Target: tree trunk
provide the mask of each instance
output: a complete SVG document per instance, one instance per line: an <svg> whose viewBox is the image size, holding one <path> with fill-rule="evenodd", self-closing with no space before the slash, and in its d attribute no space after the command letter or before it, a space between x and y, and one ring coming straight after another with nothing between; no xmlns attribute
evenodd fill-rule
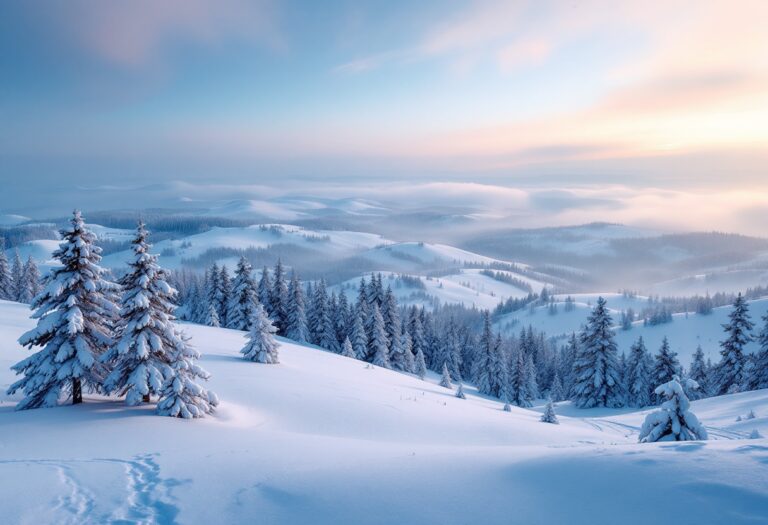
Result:
<svg viewBox="0 0 768 525"><path fill-rule="evenodd" d="M146 394L144 395L143 396L143 402L145 403L149 403L150 401L150 394Z"/></svg>
<svg viewBox="0 0 768 525"><path fill-rule="evenodd" d="M83 402L82 394L82 388L80 379L76 378L72 378L72 391L73 405L78 404Z"/></svg>

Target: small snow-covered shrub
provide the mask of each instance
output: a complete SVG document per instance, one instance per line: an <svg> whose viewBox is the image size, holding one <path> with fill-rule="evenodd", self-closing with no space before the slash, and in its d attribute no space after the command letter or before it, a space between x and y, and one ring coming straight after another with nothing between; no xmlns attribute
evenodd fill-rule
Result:
<svg viewBox="0 0 768 525"><path fill-rule="evenodd" d="M678 377L674 376L672 380L656 388L655 393L665 399L658 411L648 414L641 428L639 439L640 443L663 441L677 441L706 440L708 436L706 431L694 414L689 411L690 404ZM686 379L688 389L698 389L698 385L694 380Z"/></svg>

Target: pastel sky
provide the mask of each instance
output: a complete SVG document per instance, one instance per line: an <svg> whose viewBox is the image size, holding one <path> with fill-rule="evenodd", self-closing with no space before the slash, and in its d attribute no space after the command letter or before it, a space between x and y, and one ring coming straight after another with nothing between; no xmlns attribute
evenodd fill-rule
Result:
<svg viewBox="0 0 768 525"><path fill-rule="evenodd" d="M768 6L764 0L526 1L421 0L417 1L139 0L8 0L0 3L0 178L11 180L19 193L32 184L52 184L68 177L83 183L174 180L279 185L328 179L348 184L386 181L465 182L553 189L613 186L716 193L726 190L750 194L750 207L768 190Z"/></svg>

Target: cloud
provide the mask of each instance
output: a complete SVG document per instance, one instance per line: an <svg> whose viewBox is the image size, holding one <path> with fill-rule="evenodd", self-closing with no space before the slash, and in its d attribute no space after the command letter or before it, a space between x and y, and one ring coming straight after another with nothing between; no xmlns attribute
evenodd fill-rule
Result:
<svg viewBox="0 0 768 525"><path fill-rule="evenodd" d="M60 28L87 51L113 65L131 68L141 67L157 61L181 42L192 42L205 45L215 45L224 41L233 40L256 42L275 49L285 45L275 26L274 8L269 0L165 0L161 2L150 0L133 0L129 2L93 2L86 0L72 0L58 4L59 9L51 10L49 16L56 16L56 29Z"/></svg>

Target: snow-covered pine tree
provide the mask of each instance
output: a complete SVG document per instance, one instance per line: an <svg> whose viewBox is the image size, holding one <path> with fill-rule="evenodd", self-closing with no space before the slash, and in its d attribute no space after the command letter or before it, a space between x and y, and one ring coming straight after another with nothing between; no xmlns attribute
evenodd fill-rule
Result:
<svg viewBox="0 0 768 525"><path fill-rule="evenodd" d="M521 407L531 407L533 396L528 389L528 376L526 364L527 358L522 347L517 349L510 368L509 379L506 390L507 401Z"/></svg>
<svg viewBox="0 0 768 525"><path fill-rule="evenodd" d="M18 302L23 292L24 283L23 280L23 264L17 248L14 252L13 262L11 270L12 290L12 300Z"/></svg>
<svg viewBox="0 0 768 525"><path fill-rule="evenodd" d="M416 307L414 306L410 309L409 316L408 331L411 337L414 356L421 352L426 362L427 344L420 316Z"/></svg>
<svg viewBox="0 0 768 525"><path fill-rule="evenodd" d="M641 428L639 439L640 443L663 441L677 441L706 440L708 436L706 431L697 418L689 409L690 404L678 377L674 376L671 381L659 386L655 390L655 394L665 399L659 411L648 414ZM698 388L694 380L686 379L689 383L688 388L693 389Z"/></svg>
<svg viewBox="0 0 768 525"><path fill-rule="evenodd" d="M415 372L415 357L413 353L413 346L410 334L408 334L407 330L402 330L401 335L401 352L403 361L401 365L402 366L401 370L411 373Z"/></svg>
<svg viewBox="0 0 768 525"><path fill-rule="evenodd" d="M556 402L564 400L565 396L561 380L560 381L559 371L556 371L551 385L549 391L549 395L552 400Z"/></svg>
<svg viewBox="0 0 768 525"><path fill-rule="evenodd" d="M274 286L270 276L270 272L267 266L264 266L258 283L257 292L258 298L268 316L273 317L273 309L271 301L272 293Z"/></svg>
<svg viewBox="0 0 768 525"><path fill-rule="evenodd" d="M699 399L709 396L709 390L708 371L704 356L704 352L700 345L699 345L694 353L688 376L698 384L699 388L694 390L689 393L689 398L693 400Z"/></svg>
<svg viewBox="0 0 768 525"><path fill-rule="evenodd" d="M414 361L415 359L414 368L414 372L419 378L423 380L427 374L427 370L425 358L422 350L418 349L415 356Z"/></svg>
<svg viewBox="0 0 768 525"><path fill-rule="evenodd" d="M473 377L480 393L496 397L500 397L503 393L507 381L502 347L492 333L489 312L485 311L483 315L483 326L473 370Z"/></svg>
<svg viewBox="0 0 768 525"><path fill-rule="evenodd" d="M755 359L755 369L756 379L755 381L758 389L768 388L768 312L762 317L763 327L758 336L759 349Z"/></svg>
<svg viewBox="0 0 768 525"><path fill-rule="evenodd" d="M456 391L455 397L461 399L466 399L466 395L465 395L463 387L463 382L459 381L457 390Z"/></svg>
<svg viewBox="0 0 768 525"><path fill-rule="evenodd" d="M361 314L360 309L355 308L354 318L352 326L351 341L357 359L364 361L366 361L368 357L368 341Z"/></svg>
<svg viewBox="0 0 768 525"><path fill-rule="evenodd" d="M31 256L29 256L24 266L23 273L23 283L19 298L19 302L29 304L40 292L42 288L40 274L37 266Z"/></svg>
<svg viewBox="0 0 768 525"><path fill-rule="evenodd" d="M352 358L356 358L356 356L350 340L347 336L343 341L341 355L345 357Z"/></svg>
<svg viewBox="0 0 768 525"><path fill-rule="evenodd" d="M305 310L304 295L299 279L293 271L288 289L288 298L286 328L285 336L297 342L304 343L309 341L309 335Z"/></svg>
<svg viewBox="0 0 768 525"><path fill-rule="evenodd" d="M188 338L183 338L184 343L169 350L172 373L166 379L160 394L160 398L157 405L157 413L162 416L177 417L186 419L202 417L206 414L212 413L219 402L218 398L215 393L204 388L197 381L198 379L207 380L211 375L196 363L200 356L199 352L188 343Z"/></svg>
<svg viewBox="0 0 768 525"><path fill-rule="evenodd" d="M287 318L288 288L286 283L285 272L281 261L279 258L274 270L273 287L270 298L270 302L272 306L272 310L271 317L277 330L277 335L284 335L286 330Z"/></svg>
<svg viewBox="0 0 768 525"><path fill-rule="evenodd" d="M141 222L132 243L133 257L129 264L129 271L120 281L123 290L120 304L121 308L115 331L115 343L100 358L111 370L104 382L104 389L108 392L116 392L125 398L126 403L132 406L149 401L152 394L159 395L165 382L173 373L171 356L179 353L186 343L173 324L176 292L168 283L166 274L157 263L157 256L150 253L151 246L147 241L148 232Z"/></svg>
<svg viewBox="0 0 768 525"><path fill-rule="evenodd" d="M627 405L634 407L642 407L649 406L652 401L652 392L653 362L641 335L636 342L631 346L629 356L627 360L626 370L624 379L627 393Z"/></svg>
<svg viewBox="0 0 768 525"><path fill-rule="evenodd" d="M267 315L263 307L259 303L255 309L247 337L248 341L241 351L245 359L259 363L271 364L275 364L279 363L278 345L274 337L276 329Z"/></svg>
<svg viewBox="0 0 768 525"><path fill-rule="evenodd" d="M445 388L452 389L453 387L451 381L450 373L446 363L443 364L441 379L439 385Z"/></svg>
<svg viewBox="0 0 768 525"><path fill-rule="evenodd" d="M232 291L232 285L228 270L226 266L222 264L218 281L218 288L216 294L216 306L221 326L227 327L229 326L228 315L228 308Z"/></svg>
<svg viewBox="0 0 768 525"><path fill-rule="evenodd" d="M393 369L400 370L405 370L405 356L402 347L401 320L400 319L399 310L395 296L390 287L388 286L383 298L381 314L384 319L387 336L389 343L389 347L388 351Z"/></svg>
<svg viewBox="0 0 768 525"><path fill-rule="evenodd" d="M250 322L253 316L253 312L258 302L256 286L252 276L252 266L245 257L241 256L236 266L235 275L232 285L232 292L229 299L227 310L227 327L238 330L248 330L250 326Z"/></svg>
<svg viewBox="0 0 768 525"><path fill-rule="evenodd" d="M733 308L729 315L729 323L722 326L728 336L726 340L721 343L721 360L717 367L717 384L718 394L722 394L737 391L744 381L744 369L745 365L744 348L748 342L752 341L751 331L754 326L750 319L748 305L740 292L734 303Z"/></svg>
<svg viewBox="0 0 768 525"><path fill-rule="evenodd" d="M596 306L588 319L586 328L582 334L574 364L574 401L579 408L604 407L617 407L621 406L623 394L619 379L617 353L617 349L612 328L612 319L606 307L606 300L599 296Z"/></svg>
<svg viewBox="0 0 768 525"><path fill-rule="evenodd" d="M38 320L37 327L21 336L18 343L27 347L41 347L39 351L13 366L12 370L25 376L10 386L9 395L21 390L26 397L16 405L17 410L55 406L62 394L71 395L73 404L82 402L82 390L99 391L107 370L99 359L112 343L113 325L118 309L114 301L117 285L104 279L105 270L99 266L101 249L95 244L96 238L86 227L80 212L75 210L69 228L59 231L63 241L52 256L62 264L52 269L44 289L29 306L35 311L31 317Z"/></svg>
<svg viewBox="0 0 768 525"><path fill-rule="evenodd" d="M537 379L537 375L536 366L533 360L533 356L529 353L526 357L525 369L526 379L526 388L530 395L534 399L539 397L539 389Z"/></svg>
<svg viewBox="0 0 768 525"><path fill-rule="evenodd" d="M5 239L0 237L0 300L12 300L13 292L13 281L11 275L11 271L5 251Z"/></svg>
<svg viewBox="0 0 768 525"><path fill-rule="evenodd" d="M372 328L372 336L369 345L369 349L372 356L372 364L385 368L390 368L388 352L388 342L383 318L377 304L374 302L371 308Z"/></svg>
<svg viewBox="0 0 768 525"><path fill-rule="evenodd" d="M327 289L324 280L320 280L316 285L312 291L312 295L310 298L310 307L307 315L308 329L311 343L322 347L321 340L325 332L325 327L329 320L327 306L328 300Z"/></svg>
<svg viewBox="0 0 768 525"><path fill-rule="evenodd" d="M552 399L550 398L547 403L545 407L544 411L540 419L541 423L542 422L553 424L559 424L559 422L554 409L554 404Z"/></svg>
<svg viewBox="0 0 768 525"><path fill-rule="evenodd" d="M336 335L331 299L330 298L326 306L324 315L322 317L322 331L319 337L319 346L338 354L341 350Z"/></svg>
<svg viewBox="0 0 768 525"><path fill-rule="evenodd" d="M679 376L681 372L680 364L677 358L677 353L671 350L667 337L664 337L659 351L654 357L654 367L652 377L653 384L660 385L668 383L675 376ZM661 403L663 399L659 396L654 396L654 403Z"/></svg>
<svg viewBox="0 0 768 525"><path fill-rule="evenodd" d="M208 311L206 317L205 324L208 326L217 328L221 326L220 320L217 311L215 304L208 304Z"/></svg>

